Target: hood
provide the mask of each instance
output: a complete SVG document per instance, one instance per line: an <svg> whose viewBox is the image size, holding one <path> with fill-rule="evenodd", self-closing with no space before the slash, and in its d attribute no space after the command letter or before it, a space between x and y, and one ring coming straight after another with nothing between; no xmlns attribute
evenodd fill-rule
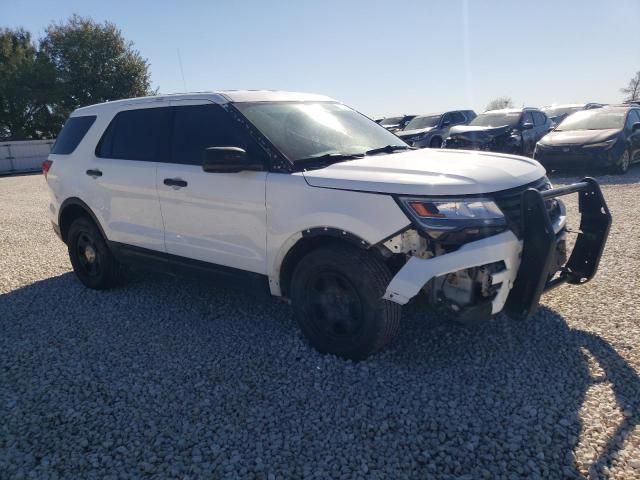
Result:
<svg viewBox="0 0 640 480"><path fill-rule="evenodd" d="M397 134L401 138L406 137L410 137L415 135L427 133L435 129L435 127L428 127L420 129L404 130Z"/></svg>
<svg viewBox="0 0 640 480"><path fill-rule="evenodd" d="M324 168L296 174L303 175L309 186L348 190L411 195L463 195L495 192L521 186L539 179L545 175L545 170L537 161L528 158L487 152L435 149L419 149L384 155L376 155L334 164Z"/></svg>
<svg viewBox="0 0 640 480"><path fill-rule="evenodd" d="M605 130L585 130L563 131L553 131L544 136L540 142L544 145L577 145L602 142L620 133L621 129L607 129Z"/></svg>
<svg viewBox="0 0 640 480"><path fill-rule="evenodd" d="M451 129L449 135L452 137L463 138L470 141L474 141L492 138L506 133L513 129L514 127L507 125L495 127L493 126L478 126L463 125L459 126L456 126Z"/></svg>

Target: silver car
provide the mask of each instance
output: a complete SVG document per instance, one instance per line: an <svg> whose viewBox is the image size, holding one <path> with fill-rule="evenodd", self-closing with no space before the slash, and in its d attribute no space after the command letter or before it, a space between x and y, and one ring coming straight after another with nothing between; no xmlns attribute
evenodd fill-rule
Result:
<svg viewBox="0 0 640 480"><path fill-rule="evenodd" d="M418 116L411 120L403 130L395 133L399 137L410 145L419 148L440 148L444 139L449 135L450 128L457 125L466 125L477 116L475 112L471 110L459 110L440 113L422 115Z"/></svg>

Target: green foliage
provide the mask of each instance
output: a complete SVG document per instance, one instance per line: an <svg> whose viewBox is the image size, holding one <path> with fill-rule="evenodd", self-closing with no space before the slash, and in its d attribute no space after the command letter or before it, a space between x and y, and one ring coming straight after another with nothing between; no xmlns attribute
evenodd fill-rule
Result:
<svg viewBox="0 0 640 480"><path fill-rule="evenodd" d="M29 33L21 29L14 30L0 29L0 139L22 139L45 138L57 135L68 115L76 108L106 101L152 94L148 62L133 47L132 43L125 40L118 28L110 22L99 24L90 19L74 15L63 24L50 24L36 49Z"/></svg>
<svg viewBox="0 0 640 480"><path fill-rule="evenodd" d="M52 129L56 130L55 122L49 108L49 102L55 97L54 74L52 67L37 51L29 33L21 29L15 30L0 29L0 139L26 139L45 138L51 135Z"/></svg>

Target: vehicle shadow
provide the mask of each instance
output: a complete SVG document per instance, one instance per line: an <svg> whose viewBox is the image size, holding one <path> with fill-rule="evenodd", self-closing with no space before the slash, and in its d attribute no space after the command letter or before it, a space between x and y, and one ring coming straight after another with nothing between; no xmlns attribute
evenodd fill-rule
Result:
<svg viewBox="0 0 640 480"><path fill-rule="evenodd" d="M492 464L503 473L546 478L585 478L581 471L588 470L592 477L607 478L607 471L626 438L640 422L640 378L632 366L604 339L587 331L570 328L560 314L544 307L529 321L519 322L500 316L474 328L460 327L417 306L406 308L401 336L386 351L358 364L318 354L304 343L287 306L273 299L257 299L249 293L211 286L207 283L136 273L127 287L105 292L86 290L71 273L47 279L0 296L0 398L0 412L8 432L23 431L23 422L41 418L31 411L18 415L6 405L27 404L30 397L41 399L42 385L25 389L26 375L72 363L75 376L50 379L48 398L55 400L57 389L65 390L64 383L99 377L102 397L115 398L109 412L116 423L99 425L95 436L108 435L113 428L128 428L131 409L140 409L142 422L166 422L161 428L178 435L196 404L202 422L203 405L232 404L240 397L250 397L248 410L228 428L247 428L244 423L269 411L276 429L288 439L292 404L307 403L307 412L318 412L347 448L366 448L383 458L416 453L409 461L422 478L438 476L439 468L446 464L456 476L487 477L483 466ZM586 426L580 412L589 388L605 383L611 388L618 408L627 412L595 459L581 464L575 460L581 432ZM123 402L118 395L125 388L154 389L156 401L170 409L156 419L155 405L138 404L135 398ZM322 388L338 389L343 398L339 406L323 403ZM260 369L263 375L246 379L228 373L248 367ZM372 440L362 432L363 425L388 425ZM24 440L34 452L46 452L53 447L36 439ZM224 382L238 384L236 392L220 398ZM274 385L306 385L304 392L275 389ZM79 393L74 407L82 412L84 402L93 402ZM306 434L309 442L326 434L322 429ZM48 417L64 407L43 404ZM61 421L52 428L78 430ZM590 362L595 362L603 373L594 376ZM170 403L176 390L181 390L181 401ZM237 340L257 331L250 343ZM440 448L431 449L429 438L438 440ZM18 356L21 365L5 366ZM233 446L244 455L243 444ZM341 415L340 427L333 421Z"/></svg>

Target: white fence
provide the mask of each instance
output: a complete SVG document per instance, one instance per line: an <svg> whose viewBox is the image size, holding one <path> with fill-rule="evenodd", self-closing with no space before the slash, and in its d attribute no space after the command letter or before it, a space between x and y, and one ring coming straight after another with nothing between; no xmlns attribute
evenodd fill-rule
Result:
<svg viewBox="0 0 640 480"><path fill-rule="evenodd" d="M47 158L55 139L48 140L38 140L5 142L0 142L0 174L36 171L40 171L42 162Z"/></svg>

